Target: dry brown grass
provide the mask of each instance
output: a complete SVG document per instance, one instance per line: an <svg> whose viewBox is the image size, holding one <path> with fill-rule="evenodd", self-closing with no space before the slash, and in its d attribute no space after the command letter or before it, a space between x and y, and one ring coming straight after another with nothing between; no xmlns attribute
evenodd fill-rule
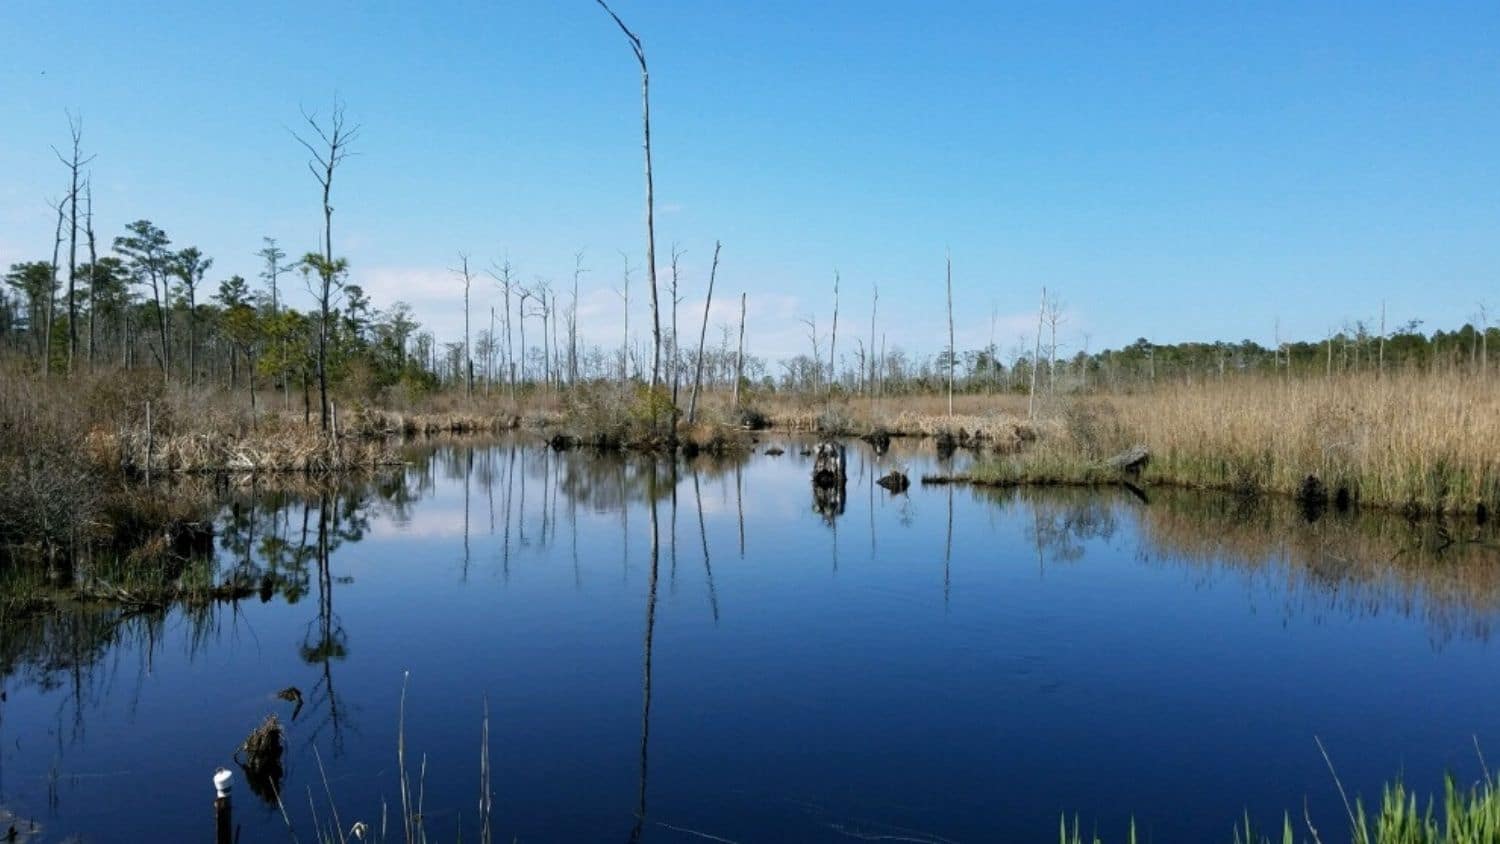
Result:
<svg viewBox="0 0 1500 844"><path fill-rule="evenodd" d="M1306 379L1243 378L1203 384L1167 386L1151 392L1109 399L1121 422L1121 438L1149 444L1154 458L1147 477L1200 486L1254 489L1293 494L1308 475L1317 475L1330 490L1345 488L1354 499L1370 504L1435 512L1476 510L1482 504L1492 510L1500 498L1500 393L1493 382L1455 374L1399 374Z"/></svg>
<svg viewBox="0 0 1500 844"><path fill-rule="evenodd" d="M991 459L976 467L971 481L994 484L1099 482L1102 458L1138 443L1148 446L1153 458L1142 479L1148 482L1258 493L1297 495L1310 475L1317 478L1330 496L1364 504L1419 513L1493 512L1500 501L1500 393L1493 382L1459 374L1404 373L1303 379L1240 377L1196 383L1174 383L1130 394L1078 398L1052 404L1037 429L1041 438L1019 454Z"/></svg>

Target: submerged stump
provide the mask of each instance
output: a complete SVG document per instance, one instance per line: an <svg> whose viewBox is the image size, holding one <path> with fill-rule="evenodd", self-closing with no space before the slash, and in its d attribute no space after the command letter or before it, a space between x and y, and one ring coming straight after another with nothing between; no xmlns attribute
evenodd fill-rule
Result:
<svg viewBox="0 0 1500 844"><path fill-rule="evenodd" d="M906 491L910 485L910 481L907 475L897 470L893 470L876 481L878 485L894 493Z"/></svg>
<svg viewBox="0 0 1500 844"><path fill-rule="evenodd" d="M235 759L245 774L247 784L252 792L272 806L276 804L284 775L282 760L284 749L284 730L275 714L271 714L248 735L235 754Z"/></svg>

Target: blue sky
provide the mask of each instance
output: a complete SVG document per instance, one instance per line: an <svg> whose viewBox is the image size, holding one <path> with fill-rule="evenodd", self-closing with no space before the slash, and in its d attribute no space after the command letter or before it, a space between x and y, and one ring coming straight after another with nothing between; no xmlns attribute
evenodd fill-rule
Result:
<svg viewBox="0 0 1500 844"><path fill-rule="evenodd" d="M960 347L988 343L992 313L1002 348L1031 326L1040 287L1056 288L1069 310L1062 336L1068 350L1150 339L1271 338L1278 320L1284 335L1318 336L1349 319L1375 317L1385 299L1392 321L1421 318L1432 328L1462 324L1482 300L1500 306L1500 5L1490 3L1101 3L683 2L616 0L615 9L643 36L651 63L660 274L674 240L684 249L685 311L698 314L714 238L725 241L713 323L731 322L732 298L749 291L751 350L774 357L805 349L803 315L829 325L834 268L843 275L842 334L867 333L871 285L877 285L889 345L927 353L944 346L943 252L952 249ZM643 265L638 69L618 30L590 0L465 3L49 3L9 0L0 29L0 262L46 257L54 224L44 201L63 192L66 174L48 147L66 142L65 107L82 114L102 235L144 216L217 258L216 275L254 274L261 235L276 235L293 254L316 248L320 207L303 151L289 135L302 107L324 110L337 92L364 135L335 185L335 241L379 306L404 298L447 340L461 332L461 292L448 270L463 249L480 265L507 254L525 278L570 285L574 251L587 248L581 326L590 341L618 343L620 251ZM645 274L636 271L631 326L647 326Z"/></svg>

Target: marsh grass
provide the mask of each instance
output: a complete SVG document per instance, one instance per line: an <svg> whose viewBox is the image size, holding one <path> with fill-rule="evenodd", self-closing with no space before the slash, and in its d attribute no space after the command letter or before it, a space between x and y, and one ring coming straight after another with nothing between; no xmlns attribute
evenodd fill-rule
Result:
<svg viewBox="0 0 1500 844"><path fill-rule="evenodd" d="M1041 436L1015 454L982 460L962 481L999 485L1030 483L1095 484L1113 480L1100 466L1102 457L1140 442L1150 448L1151 462L1140 478L1146 483L1293 496L1306 489L1320 489L1334 502L1390 508L1414 514L1490 513L1500 504L1500 392L1489 381L1465 375L1404 372L1304 379L1240 376L1228 380L1169 384L1143 392L1082 398L1054 406L1037 430Z"/></svg>
<svg viewBox="0 0 1500 844"><path fill-rule="evenodd" d="M1445 777L1440 820L1435 800L1430 797L1422 807L1416 796L1399 779L1384 786L1378 805L1369 810L1358 797L1350 809L1348 839L1328 838L1329 842L1346 840L1352 844L1494 844L1500 840L1500 794L1488 778L1465 790L1459 787L1451 775ZM1279 835L1273 838L1257 831L1247 815L1233 827L1231 840L1236 844L1295 844L1301 840L1321 844L1324 840L1306 815L1306 834L1300 838L1289 813L1284 815ZM1070 826L1065 815L1060 821L1059 844L1104 844L1105 840L1097 832L1083 833L1076 815ZM1131 844L1138 842L1136 826L1132 819L1124 839Z"/></svg>

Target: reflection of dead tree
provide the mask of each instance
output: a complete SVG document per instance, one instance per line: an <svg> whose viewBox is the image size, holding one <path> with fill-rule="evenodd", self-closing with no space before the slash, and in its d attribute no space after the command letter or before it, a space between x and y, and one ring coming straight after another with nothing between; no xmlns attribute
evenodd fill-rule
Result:
<svg viewBox="0 0 1500 844"><path fill-rule="evenodd" d="M743 497L743 487L741 465L737 462L735 466L736 499L738 523L739 553L741 560L745 554L745 539Z"/></svg>
<svg viewBox="0 0 1500 844"><path fill-rule="evenodd" d="M639 780L635 821L629 837L630 842L638 842L642 836L647 806L648 758L651 694L653 640L657 595L659 560L659 541L655 467L651 466L648 482L650 486L649 503L650 526L651 532L649 577L643 649L643 672L641 725L639 757Z"/></svg>
<svg viewBox="0 0 1500 844"><path fill-rule="evenodd" d="M669 591L671 595L676 596L677 552L678 478L678 468L675 460L671 466L671 480L669 530Z"/></svg>
<svg viewBox="0 0 1500 844"><path fill-rule="evenodd" d="M333 504L326 492L320 500L318 511L317 538L318 589L319 593L318 616L309 626L299 653L305 664L321 664L321 676L309 694L310 702L315 709L326 705L327 715L309 732L308 743L312 744L325 726L332 728L334 752L341 753L343 748L343 714L340 709L331 668L333 661L347 658L347 635L333 610L332 595L333 580L330 567L330 532Z"/></svg>
<svg viewBox="0 0 1500 844"><path fill-rule="evenodd" d="M944 564L944 598L945 612L949 604L951 586L951 558L952 554L954 498L953 486L949 485L948 489L947 512L947 523Z"/></svg>
<svg viewBox="0 0 1500 844"><path fill-rule="evenodd" d="M464 490L463 558L462 581L467 582L470 563L470 483L473 470L474 456L472 447L467 447L465 451Z"/></svg>
<svg viewBox="0 0 1500 844"><path fill-rule="evenodd" d="M719 611L711 564L705 525L700 484L698 472L694 470L692 474L703 553L710 602L713 618L716 625L719 620Z"/></svg>

